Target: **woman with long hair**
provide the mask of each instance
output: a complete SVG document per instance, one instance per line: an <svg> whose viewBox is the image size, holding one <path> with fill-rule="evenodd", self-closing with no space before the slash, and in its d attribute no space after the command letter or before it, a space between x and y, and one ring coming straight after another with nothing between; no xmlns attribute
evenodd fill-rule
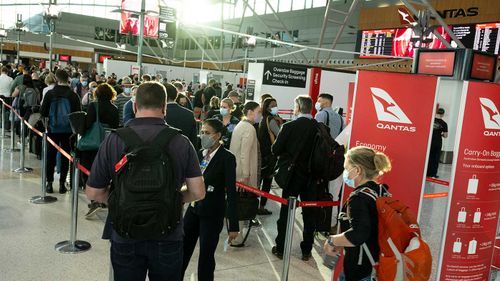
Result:
<svg viewBox="0 0 500 281"><path fill-rule="evenodd" d="M275 141L279 133L283 120L279 117L277 103L276 99L272 98L266 98L262 103L262 115L263 117L258 127L258 137L260 146L261 158L261 190L268 192L270 191L277 159L272 153L271 148ZM265 208L267 202L267 198L261 196L258 212L259 215L268 215L273 214Z"/></svg>

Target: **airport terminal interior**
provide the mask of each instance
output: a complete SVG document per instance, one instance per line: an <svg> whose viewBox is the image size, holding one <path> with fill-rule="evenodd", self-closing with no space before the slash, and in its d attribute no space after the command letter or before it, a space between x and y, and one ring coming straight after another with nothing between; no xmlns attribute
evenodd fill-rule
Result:
<svg viewBox="0 0 500 281"><path fill-rule="evenodd" d="M0 189L0 281L162 280L425 281L500 281L500 0L0 0ZM143 141L164 122L183 134L169 141L168 153L150 145L148 157L135 157L145 150L131 150L137 136ZM172 214L159 214L167 200L182 212L179 223L165 235L165 220L172 225ZM154 227L130 215L110 222L115 210L136 214L152 208L155 213L142 213ZM180 177L184 202L162 196ZM129 198L116 189L150 201L121 210ZM184 255L159 249L181 239ZM193 235L199 235L190 259L184 256ZM110 195L99 185L114 186ZM147 245L147 254L139 254L140 245ZM162 165L162 173L150 168ZM124 245L135 247L126 254ZM126 173L139 173L135 179ZM192 234L194 224L200 233ZM148 158L148 164L136 162Z"/></svg>

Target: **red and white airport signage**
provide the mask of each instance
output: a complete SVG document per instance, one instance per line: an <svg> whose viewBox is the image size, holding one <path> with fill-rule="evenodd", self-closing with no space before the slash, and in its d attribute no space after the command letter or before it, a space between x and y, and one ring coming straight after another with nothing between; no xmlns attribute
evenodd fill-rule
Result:
<svg viewBox="0 0 500 281"><path fill-rule="evenodd" d="M460 115L458 121L455 156L452 172L443 243L441 250L438 272L438 280L449 281L455 281L490 280L489 276L493 263L499 215L500 199L500 85L491 83L465 82L460 109Z"/></svg>
<svg viewBox="0 0 500 281"><path fill-rule="evenodd" d="M424 188L427 164L427 156L430 145L431 133L433 125L438 77L429 76L380 72L358 71L357 78L352 120L352 130L350 142L350 147L361 146L367 146L384 153L389 157L392 163L392 171L383 177L383 182L389 185L392 194L411 208L414 213L418 212ZM351 189L347 187L344 198Z"/></svg>

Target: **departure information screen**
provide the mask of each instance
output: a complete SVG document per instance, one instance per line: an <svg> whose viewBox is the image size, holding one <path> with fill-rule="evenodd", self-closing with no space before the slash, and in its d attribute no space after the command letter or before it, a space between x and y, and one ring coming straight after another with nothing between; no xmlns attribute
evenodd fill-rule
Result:
<svg viewBox="0 0 500 281"><path fill-rule="evenodd" d="M395 29L386 29L384 30L367 30L362 32L360 55L360 58L379 58L385 56L392 56L392 47Z"/></svg>
<svg viewBox="0 0 500 281"><path fill-rule="evenodd" d="M489 24L478 24L476 25L474 41L473 49L489 53L495 54L499 54L500 39L499 34L500 23L491 23Z"/></svg>
<svg viewBox="0 0 500 281"><path fill-rule="evenodd" d="M410 28L400 28L398 29L392 29L370 30L361 31L358 43L360 55L359 58L381 58L385 56L412 57L414 53L414 45L410 40L415 36ZM492 54L499 55L500 47L500 37L499 35L500 23L486 23L482 24L474 24L454 25L449 27L452 31L463 44L467 48L485 52ZM432 42L426 44L420 47L431 49L439 49L447 47L441 43L432 33ZM457 47L457 44L451 40L449 36L442 27L437 27L436 31L440 33L449 43L451 41L452 47Z"/></svg>

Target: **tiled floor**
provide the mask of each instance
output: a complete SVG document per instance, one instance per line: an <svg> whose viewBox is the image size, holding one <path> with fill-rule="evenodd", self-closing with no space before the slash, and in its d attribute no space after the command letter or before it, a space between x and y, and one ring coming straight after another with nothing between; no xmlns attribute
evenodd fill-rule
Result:
<svg viewBox="0 0 500 281"><path fill-rule="evenodd" d="M29 174L18 174L11 171L19 166L19 152L6 152L9 142L8 138L2 144L0 136L0 187L2 191L0 198L0 280L108 280L110 267L109 258L109 242L100 239L106 211L99 213L97 217L91 220L84 219L87 201L83 194L79 194L78 239L90 242L93 246L88 252L77 254L60 254L54 250L54 245L58 242L68 239L70 234L70 195L54 195L59 201L45 205L36 205L28 202L31 197L40 194L40 162L32 155L26 154L26 165L34 168L34 172ZM276 233L276 223L279 205L271 201L268 206L274 215L261 218L263 227L252 232L245 248L229 248L227 252L222 249L226 236L222 234L216 254L217 265L215 275L215 280L279 280L283 263L270 253ZM317 239L312 261L304 262L300 260L301 254L299 244L301 235L300 228L302 223L298 214L290 268L289 280L331 280L331 272L322 264L321 249L322 241ZM437 257L442 231L446 206L446 198L439 199L425 199L423 205L421 219L424 236L431 246L433 256ZM186 274L186 280L196 280L197 254L196 250ZM447 180L450 176L451 165L441 165L440 172L441 179ZM426 187L426 193L444 191L448 188L429 183ZM433 270L434 274L437 264L436 257ZM278 188L272 191L279 193Z"/></svg>

